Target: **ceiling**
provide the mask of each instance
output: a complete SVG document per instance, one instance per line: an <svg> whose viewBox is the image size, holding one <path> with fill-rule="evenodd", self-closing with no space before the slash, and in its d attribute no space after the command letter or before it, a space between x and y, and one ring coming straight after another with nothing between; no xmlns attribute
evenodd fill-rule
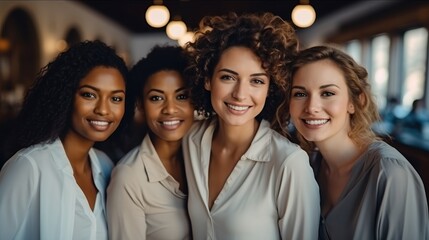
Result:
<svg viewBox="0 0 429 240"><path fill-rule="evenodd" d="M245 1L223 0L164 0L163 3L169 9L171 17L180 16L182 20L186 23L189 29L195 29L198 25L198 23L203 16L212 15L223 15L231 11L239 13L250 12L261 12L268 11L280 16L285 20L290 21L290 17L293 7L299 4L299 0L279 0ZM151 27L145 22L145 11L154 2L149 0L139 1L124 0L120 1L107 1L74 0L83 4L115 21L133 33L137 34L144 33L151 33L165 31L165 27L159 29ZM343 9L352 6L358 2L363 2L363 0L314 0L309 2L314 8L319 19Z"/></svg>

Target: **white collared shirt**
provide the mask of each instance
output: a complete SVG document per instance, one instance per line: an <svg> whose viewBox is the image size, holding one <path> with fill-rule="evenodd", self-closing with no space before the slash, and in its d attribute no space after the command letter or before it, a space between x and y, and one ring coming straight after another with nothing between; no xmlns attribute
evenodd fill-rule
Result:
<svg viewBox="0 0 429 240"><path fill-rule="evenodd" d="M82 239L106 239L106 229L102 222L105 222L105 191L113 164L105 154L95 149L91 149L89 153L93 174L93 179L99 194L97 198L95 219L89 228L81 229L74 223L80 219L85 219L84 215L78 215L76 211L81 203L83 207L88 202L79 201L79 190L73 174L72 168L63 148L62 142L58 139L52 143L34 145L18 152L7 161L0 172L0 239L4 240L13 239L52 239L71 240L75 237Z"/></svg>
<svg viewBox="0 0 429 240"><path fill-rule="evenodd" d="M211 209L208 208L208 171L210 162L211 144L217 120L196 122L184 139L183 144L186 171L188 182L189 196L188 205L194 239L244 239L248 240L255 239L317 239L320 212L318 187L309 163L308 155L300 148L270 128L268 122L262 121L258 130L249 148L237 163L216 199Z"/></svg>

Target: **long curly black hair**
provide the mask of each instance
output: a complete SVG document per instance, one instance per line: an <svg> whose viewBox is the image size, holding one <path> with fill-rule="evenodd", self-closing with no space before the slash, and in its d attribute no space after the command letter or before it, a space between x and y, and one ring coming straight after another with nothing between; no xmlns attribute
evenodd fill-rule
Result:
<svg viewBox="0 0 429 240"><path fill-rule="evenodd" d="M242 46L251 49L260 59L262 63L262 68L269 74L270 80L269 91L267 101L261 113L257 116L257 120L265 119L271 123L271 127L283 135L287 137L287 114L282 106L286 95L286 85L289 84L286 80L286 74L288 70L288 65L292 61L298 50L298 40L293 27L281 18L271 13L259 13L238 15L232 12L224 16L208 16L203 18L200 22L199 29L195 35L195 42L190 42L185 46L190 56L190 66L186 72L186 78L193 82L191 97L196 109L199 114L209 118L215 114L210 100L210 92L204 89L204 83L212 77L215 66L217 65L221 55L227 49L234 46Z"/></svg>
<svg viewBox="0 0 429 240"><path fill-rule="evenodd" d="M95 41L84 41L72 46L67 50L59 54L56 58L41 69L32 85L27 92L23 104L22 108L17 118L18 123L16 131L13 132L14 138L12 147L13 151L43 142L52 142L59 137L64 136L71 126L71 119L73 108L74 97L80 82L93 68L100 66L110 67L118 69L125 80L129 71L123 59L116 54L114 49L102 42L97 40ZM126 101L126 108L130 109L128 99ZM130 117L126 110L124 118Z"/></svg>

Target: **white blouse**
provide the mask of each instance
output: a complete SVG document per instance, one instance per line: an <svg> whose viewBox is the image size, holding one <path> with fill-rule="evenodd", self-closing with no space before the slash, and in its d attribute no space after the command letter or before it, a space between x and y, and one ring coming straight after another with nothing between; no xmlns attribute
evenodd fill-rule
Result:
<svg viewBox="0 0 429 240"><path fill-rule="evenodd" d="M91 149L89 153L93 173L93 177L98 193L97 200L94 213L88 213L89 206L87 201L82 201L82 193L75 180L72 169L61 142L58 138L55 142L47 144L38 144L19 151L7 161L0 172L0 239L4 240L13 239L59 239L63 240L82 239L106 239L105 214L105 191L113 164L107 155L96 149ZM83 228L77 223L80 219L91 223L88 227ZM78 213L80 206L87 209L87 214L83 215Z"/></svg>
<svg viewBox="0 0 429 240"><path fill-rule="evenodd" d="M308 155L299 147L271 129L268 122L262 121L258 130L248 150L240 159L230 175L210 210L208 206L208 172L210 161L212 135L218 121L211 121L196 122L184 139L183 145L189 192L189 198L188 205L194 239L244 239L248 240L255 239L317 239L320 209L319 204L319 190L309 163Z"/></svg>

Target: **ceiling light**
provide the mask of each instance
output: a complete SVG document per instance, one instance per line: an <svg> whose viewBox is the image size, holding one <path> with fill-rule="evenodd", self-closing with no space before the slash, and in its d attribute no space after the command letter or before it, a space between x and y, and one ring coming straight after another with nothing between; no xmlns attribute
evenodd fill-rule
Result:
<svg viewBox="0 0 429 240"><path fill-rule="evenodd" d="M186 25L183 21L179 20L174 20L169 23L166 28L166 32L168 37L174 40L177 40L186 33L187 29Z"/></svg>
<svg viewBox="0 0 429 240"><path fill-rule="evenodd" d="M169 11L167 7L163 5L151 5L147 10L145 16L147 23L151 26L156 28L160 28L166 25L170 19L170 15Z"/></svg>
<svg viewBox="0 0 429 240"><path fill-rule="evenodd" d="M316 17L316 13L313 7L309 4L300 4L296 6L295 7L292 12L292 20L295 25L299 27L304 28L311 26L315 21Z"/></svg>
<svg viewBox="0 0 429 240"><path fill-rule="evenodd" d="M178 41L179 45L183 47L189 42L193 42L194 40L194 33L192 32L187 32L182 36L180 37Z"/></svg>

